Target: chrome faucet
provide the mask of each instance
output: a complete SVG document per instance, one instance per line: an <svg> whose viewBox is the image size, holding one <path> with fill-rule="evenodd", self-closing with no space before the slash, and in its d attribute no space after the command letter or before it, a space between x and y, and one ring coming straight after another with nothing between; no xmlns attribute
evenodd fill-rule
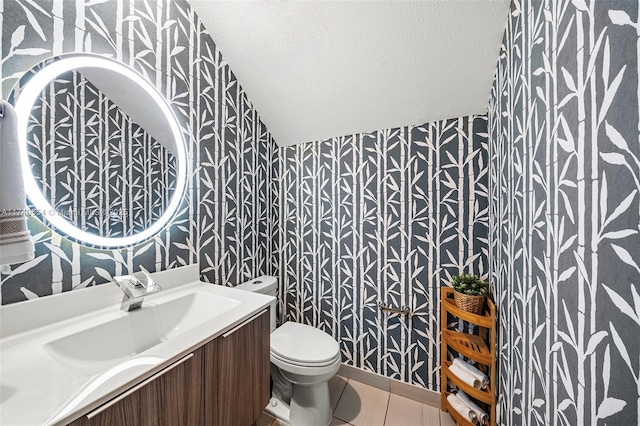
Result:
<svg viewBox="0 0 640 426"><path fill-rule="evenodd" d="M143 271L129 275L114 277L114 281L124 293L120 308L124 311L129 312L141 308L145 296L160 291L161 287L153 280L147 272L143 270Z"/></svg>

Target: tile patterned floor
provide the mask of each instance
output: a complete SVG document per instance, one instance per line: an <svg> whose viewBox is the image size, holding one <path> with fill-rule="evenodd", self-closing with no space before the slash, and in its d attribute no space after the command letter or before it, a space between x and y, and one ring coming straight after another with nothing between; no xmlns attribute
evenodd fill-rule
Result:
<svg viewBox="0 0 640 426"><path fill-rule="evenodd" d="M438 408L417 402L341 376L335 376L329 383L331 407L333 411L333 418L330 426L455 426L455 423L447 413L441 413ZM272 419L265 414L257 421L257 426L282 426L280 422Z"/></svg>

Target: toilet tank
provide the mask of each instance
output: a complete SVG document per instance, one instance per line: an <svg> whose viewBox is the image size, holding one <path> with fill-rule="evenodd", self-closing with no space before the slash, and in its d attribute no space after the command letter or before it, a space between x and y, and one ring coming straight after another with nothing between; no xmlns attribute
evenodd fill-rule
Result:
<svg viewBox="0 0 640 426"><path fill-rule="evenodd" d="M255 292L275 297L277 297L277 278L273 276L259 276L259 277L233 287L236 289ZM270 331L273 332L276 328L276 305L277 299L272 302L270 306Z"/></svg>

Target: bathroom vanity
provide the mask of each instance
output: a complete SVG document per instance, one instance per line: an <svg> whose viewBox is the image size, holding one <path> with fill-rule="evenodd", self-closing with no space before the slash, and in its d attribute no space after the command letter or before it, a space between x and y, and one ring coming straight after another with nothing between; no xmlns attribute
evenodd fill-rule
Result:
<svg viewBox="0 0 640 426"><path fill-rule="evenodd" d="M186 355L152 376L73 422L72 426L129 424L170 425L251 425L259 416L269 400L269 313L265 310Z"/></svg>
<svg viewBox="0 0 640 426"><path fill-rule="evenodd" d="M2 389L0 424L21 425L49 424L96 425L251 425L269 401L269 307L272 297L199 282L197 266L189 266L152 275L164 290L146 298L140 310L129 312L120 311L120 291L113 283L0 308L2 335L0 342L0 373Z"/></svg>

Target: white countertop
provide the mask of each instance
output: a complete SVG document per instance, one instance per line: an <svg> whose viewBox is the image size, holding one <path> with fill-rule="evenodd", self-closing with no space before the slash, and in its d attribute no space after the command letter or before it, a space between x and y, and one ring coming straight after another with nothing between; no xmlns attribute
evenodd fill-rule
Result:
<svg viewBox="0 0 640 426"><path fill-rule="evenodd" d="M89 373L64 366L43 349L47 343L110 320L128 316L135 322L136 311L127 313L120 310L122 291L114 284L108 284L0 307L0 424L4 426L66 424L94 409L123 391L144 380L190 352L271 305L273 297L197 281L197 264L151 275L162 286L163 291L147 296L140 310L149 309L185 294L203 292L240 302L220 314L210 313L211 318L202 323L178 332L149 349L96 373Z"/></svg>

